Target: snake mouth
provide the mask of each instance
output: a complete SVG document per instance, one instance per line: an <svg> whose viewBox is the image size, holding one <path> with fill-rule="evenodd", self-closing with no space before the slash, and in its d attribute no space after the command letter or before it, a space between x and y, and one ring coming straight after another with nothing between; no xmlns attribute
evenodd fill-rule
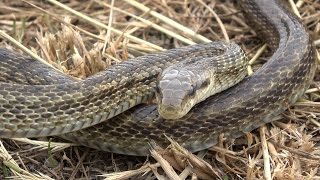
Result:
<svg viewBox="0 0 320 180"><path fill-rule="evenodd" d="M185 115L186 115L185 111L186 107L181 107L169 106L159 105L158 107L158 111L161 117L165 119L170 119L172 120L181 118Z"/></svg>

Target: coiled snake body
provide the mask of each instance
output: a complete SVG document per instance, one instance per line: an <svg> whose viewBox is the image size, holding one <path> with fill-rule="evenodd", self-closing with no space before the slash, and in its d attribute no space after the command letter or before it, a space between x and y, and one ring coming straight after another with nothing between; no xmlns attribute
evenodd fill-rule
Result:
<svg viewBox="0 0 320 180"><path fill-rule="evenodd" d="M30 137L56 135L71 132L62 136L68 139L78 142L84 145L117 153L133 155L147 155L150 139L162 146L169 144L164 134L172 138L191 151L204 149L216 144L218 135L222 133L229 138L235 138L260 126L271 121L277 115L285 110L302 95L311 82L315 72L316 64L312 42L307 31L297 18L273 0L258 0L248 1L242 0L240 4L256 29L258 33L266 37L269 46L273 52L272 56L260 69L237 85L217 95L210 97L205 101L197 105L185 116L176 120L166 120L159 117L155 106L148 106L140 105L127 111L126 110L153 97L156 77L163 68L175 62L194 56L205 57L212 53L216 43L212 43L171 50L167 52L140 57L127 61L82 81L75 82L70 78L52 70L33 60L2 49L0 53L0 58L4 61L0 63L0 126L0 137L8 138L13 137ZM107 119L107 122L97 124Z"/></svg>

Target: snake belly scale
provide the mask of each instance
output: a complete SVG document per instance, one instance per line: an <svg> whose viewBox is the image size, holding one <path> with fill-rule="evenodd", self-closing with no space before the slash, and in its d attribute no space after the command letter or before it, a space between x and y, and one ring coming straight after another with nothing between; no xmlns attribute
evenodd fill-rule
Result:
<svg viewBox="0 0 320 180"><path fill-rule="evenodd" d="M155 106L138 105L137 107L131 108L136 105L150 100L154 95L156 78L163 68L184 59L197 56L203 58L216 53L217 42L170 50L165 52L139 57L110 68L98 74L81 81L75 81L69 77L62 75L27 58L5 50L0 50L0 59L9 59L9 63L5 61L0 64L1 79L0 86L0 137L8 138L13 137L29 137L53 135L61 135L66 138L87 146L117 153L133 155L148 155L149 144L151 140L162 146L168 145L165 135L172 138L192 152L207 148L217 143L217 137L222 133L229 138L235 138L260 126L271 121L277 115L285 110L301 96L312 81L316 69L315 53L310 36L305 28L298 19L274 0L241 0L240 3L247 19L250 19L258 34L264 37L273 53L269 60L258 70L237 85L209 98L195 106L186 116L176 120L165 120L160 117ZM29 60L32 71L26 72L20 72L24 60ZM12 58L17 61L11 63ZM40 78L44 73L46 77Z"/></svg>

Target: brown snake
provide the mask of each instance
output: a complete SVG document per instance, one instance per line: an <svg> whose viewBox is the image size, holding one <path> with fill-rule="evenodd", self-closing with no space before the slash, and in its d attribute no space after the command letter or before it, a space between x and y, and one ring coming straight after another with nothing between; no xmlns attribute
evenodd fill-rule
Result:
<svg viewBox="0 0 320 180"><path fill-rule="evenodd" d="M259 35L266 37L266 41L273 53L269 60L260 69L237 85L198 104L184 117L174 120L166 120L159 117L155 106L140 105L127 111L131 107L151 99L154 95L156 78L162 69L175 62L193 56L205 57L213 53L217 43L211 43L170 50L166 52L139 57L112 67L98 74L81 81L75 82L70 78L55 71L33 60L2 49L0 53L0 122L0 137L6 138L17 137L29 137L57 135L73 131L75 132L62 135L66 138L87 146L117 153L133 155L148 155L149 144L151 140L162 146L169 145L165 135L169 136L188 149L193 152L207 148L217 143L218 136L223 133L225 137L236 138L264 124L272 121L274 117L281 113L297 100L305 92L312 80L316 69L315 53L310 36L305 28L295 16L273 0L243 0L239 3L245 11L245 15L255 27Z"/></svg>

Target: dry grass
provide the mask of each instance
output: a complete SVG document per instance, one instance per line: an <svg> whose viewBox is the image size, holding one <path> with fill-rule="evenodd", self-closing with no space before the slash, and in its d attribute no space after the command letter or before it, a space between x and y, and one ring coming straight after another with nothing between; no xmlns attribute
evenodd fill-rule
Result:
<svg viewBox="0 0 320 180"><path fill-rule="evenodd" d="M149 53L196 43L208 42L209 40L228 39L238 42L255 61L251 62L253 72L264 63L268 56L262 43L245 23L242 15L236 7L228 0L223 3L214 1L200 0L195 1L189 0L148 0L142 1L145 7L132 0L115 1L85 0L65 0L61 6L54 0L41 1L33 0L20 1L2 0L0 4L0 18L1 30L9 35L30 49L39 57L45 60L61 71L78 78L83 78L107 68L111 65L131 58ZM57 138L32 140L24 139L2 140L0 145L1 173L0 178L9 177L16 179L126 179L130 178L135 179L217 179L320 179L320 71L319 66L316 75L310 88L300 100L288 110L278 117L278 121L269 124L232 142L227 141L221 137L220 143L206 151L200 152L196 156L189 153L174 143L169 149L152 151L152 157L134 157L112 154L66 143L52 143L62 141ZM291 8L300 13L302 21L309 29L319 52L320 49L320 5L319 0L300 0L296 2L291 2ZM6 40L1 39L0 46L21 51ZM210 11L208 7L215 11Z"/></svg>

